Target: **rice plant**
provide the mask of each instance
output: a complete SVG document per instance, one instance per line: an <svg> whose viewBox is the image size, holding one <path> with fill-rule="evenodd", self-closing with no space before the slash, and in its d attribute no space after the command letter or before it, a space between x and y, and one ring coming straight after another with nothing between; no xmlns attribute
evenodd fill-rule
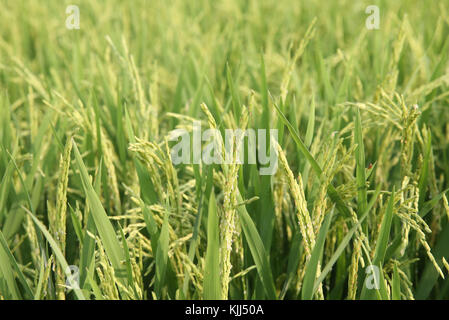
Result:
<svg viewBox="0 0 449 320"><path fill-rule="evenodd" d="M134 299L381 299L385 300L449 299L449 202L449 112L449 4L443 1L390 1L196 0L74 1L0 0L0 299ZM174 132L183 132L189 147L183 162L176 161ZM250 153L251 134L234 136L230 141L221 139L230 131L254 133L258 153ZM378 27L368 29L369 5L379 8ZM274 169L268 174L262 174L271 163ZM243 149L244 161L237 161ZM209 152L211 161L203 161Z"/></svg>

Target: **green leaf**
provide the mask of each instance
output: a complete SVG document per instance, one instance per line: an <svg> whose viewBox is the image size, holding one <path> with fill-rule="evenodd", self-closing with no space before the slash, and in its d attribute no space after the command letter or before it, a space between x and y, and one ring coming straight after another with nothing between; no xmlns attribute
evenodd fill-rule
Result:
<svg viewBox="0 0 449 320"><path fill-rule="evenodd" d="M137 292L134 283L130 254L129 253L129 249L125 235L120 225L119 224L119 229L121 237L125 255L126 271L128 283L129 286L131 286L137 298Z"/></svg>
<svg viewBox="0 0 449 320"><path fill-rule="evenodd" d="M428 176L429 166L431 151L431 134L429 130L428 134L428 138L426 143L426 147L425 154L419 179L418 183L419 193L419 203L418 201L419 206L418 206L420 210L422 209L424 200L426 195L426 191L428 182Z"/></svg>
<svg viewBox="0 0 449 320"><path fill-rule="evenodd" d="M375 265L382 264L384 259L389 240L390 233L393 216L394 200L395 190L393 188L384 217L383 217L379 234L376 244L375 252L373 262Z"/></svg>
<svg viewBox="0 0 449 320"><path fill-rule="evenodd" d="M367 207L366 211L359 220L359 222L350 229L346 234L333 254L317 279L314 286L314 291L316 291L320 283L322 282L332 269L333 265L336 263L340 256L342 254L352 238L356 230L360 227L364 220L367 216L377 199L380 193L380 184L376 189L376 190L370 202Z"/></svg>
<svg viewBox="0 0 449 320"><path fill-rule="evenodd" d="M231 71L228 62L226 65L226 72L227 80L231 96L232 103L234 116L237 120L241 113L240 108L240 101L238 93L236 90Z"/></svg>
<svg viewBox="0 0 449 320"><path fill-rule="evenodd" d="M392 300L401 300L400 281L400 277L397 269L397 265L395 263L393 270L392 289Z"/></svg>
<svg viewBox="0 0 449 320"><path fill-rule="evenodd" d="M294 128L277 105L274 102L274 105L282 121L287 127L301 153L302 153L311 165L316 174L321 178L323 176L323 172L321 168L312 155ZM336 204L338 210L342 213L344 217L350 217L350 212L335 188L330 183L327 188L327 192L332 201Z"/></svg>
<svg viewBox="0 0 449 320"><path fill-rule="evenodd" d="M212 190L209 201L207 225L207 239L206 258L204 272L204 282L203 286L204 294L204 299L209 300L216 300L220 299L221 293L220 271L219 264L219 250L220 246L219 241L219 231L217 210L217 206L213 190Z"/></svg>
<svg viewBox="0 0 449 320"><path fill-rule="evenodd" d="M355 151L356 153L356 177L358 193L358 197L357 201L358 207L358 212L360 216L365 210L367 205L367 190L366 186L365 165L365 159L364 146L362 132L362 126L360 117L360 113L359 109L357 109L355 125L354 139L357 146Z"/></svg>
<svg viewBox="0 0 449 320"><path fill-rule="evenodd" d="M139 161L136 157L133 158L139 180L141 191L141 196L144 201L148 204L156 203L157 199L153 183L149 174L144 168L144 167ZM129 140L132 144L136 141L133 130L130 118L127 110L125 107L125 119L127 132Z"/></svg>
<svg viewBox="0 0 449 320"><path fill-rule="evenodd" d="M162 289L165 283L165 281L167 270L168 251L169 245L169 221L168 223L169 213L168 208L165 209L163 224L158 241L156 255L156 273L155 290L158 297L160 300L162 297Z"/></svg>
<svg viewBox="0 0 449 320"><path fill-rule="evenodd" d="M242 228L256 266L259 275L268 298L272 300L276 299L276 293L272 273L268 255L254 223L248 213L244 205L239 205L237 210ZM238 203L243 203L243 200L239 192L237 198Z"/></svg>
<svg viewBox="0 0 449 320"><path fill-rule="evenodd" d="M188 257L191 262L194 263L194 257L200 238L199 234L203 213L203 200L205 191L203 187L203 181L205 181L205 188L208 189L208 177L213 174L212 166L203 167L203 173L201 177L199 170L199 165L194 165L194 170L197 183L196 189L198 202L199 202L197 214L195 218L193 233L188 252ZM190 268L186 266L185 270L183 288L182 292L184 300L186 299L190 278L189 274Z"/></svg>
<svg viewBox="0 0 449 320"><path fill-rule="evenodd" d="M79 169L83 185L88 202L95 225L105 249L107 255L113 267L119 274L122 269L122 264L125 260L124 254L116 235L115 231L101 203L101 202L92 185L86 168L84 164L76 144L73 140L73 146L75 157L75 159Z"/></svg>
<svg viewBox="0 0 449 320"><path fill-rule="evenodd" d="M380 286L379 290L375 289L368 290L364 285L361 295L361 299L372 299L374 295L379 293L382 299L388 299L388 294L387 290L385 286L385 282L383 274L383 264L385 255L387 250L393 217L394 211L394 203L395 190L394 186L384 215L382 221L381 226L377 240L372 265L379 267L380 279Z"/></svg>
<svg viewBox="0 0 449 320"><path fill-rule="evenodd" d="M314 289L314 284L316 277L319 264L322 258L325 240L329 229L330 224L333 214L333 209L325 217L322 224L314 247L312 251L311 256L306 266L302 290L302 300L312 300L315 290Z"/></svg>
<svg viewBox="0 0 449 320"><path fill-rule="evenodd" d="M292 242L288 259L287 269L287 273L285 282L279 298L282 299L284 298L288 290L297 270L302 251L301 242L302 244L302 238L300 232L295 231L292 238Z"/></svg>
<svg viewBox="0 0 449 320"><path fill-rule="evenodd" d="M423 218L428 214L443 197L449 190L449 187L439 194L435 196L430 200L424 203L422 207L419 211L419 215Z"/></svg>
<svg viewBox="0 0 449 320"><path fill-rule="evenodd" d="M2 276L5 280L9 291L13 299L17 300L22 299L22 297L19 292L16 282L14 278L14 273L12 267L10 258L2 243L2 246L0 246L0 276Z"/></svg>
<svg viewBox="0 0 449 320"><path fill-rule="evenodd" d="M310 112L309 115L308 122L305 139L305 146L310 147L313 138L315 123L315 99L316 98L312 97L311 102Z"/></svg>
<svg viewBox="0 0 449 320"><path fill-rule="evenodd" d="M43 224L30 212L26 210L37 226L41 231L47 240L51 247L55 255L57 260L60 264L67 278L67 279L71 279L72 275L70 271L69 266L61 250L58 246L56 242ZM86 300L82 292L76 285L72 285L75 294L79 300Z"/></svg>
<svg viewBox="0 0 449 320"><path fill-rule="evenodd" d="M33 298L33 294L31 289L24 275L17 262L9 248L5 239L2 232L0 230L0 250L2 247L4 251L3 253L3 257L5 253L10 262L10 263L16 271L17 274L20 282L24 288L25 289L25 293L28 297ZM5 262L6 264L6 259L0 259L0 263Z"/></svg>
<svg viewBox="0 0 449 320"><path fill-rule="evenodd" d="M260 88L262 103L262 114L261 118L260 127L265 129L269 129L270 125L270 111L268 107L268 87L266 77L265 65L264 58L263 54L261 54L260 73L260 80L261 78ZM267 138L269 135L269 133L267 133Z"/></svg>

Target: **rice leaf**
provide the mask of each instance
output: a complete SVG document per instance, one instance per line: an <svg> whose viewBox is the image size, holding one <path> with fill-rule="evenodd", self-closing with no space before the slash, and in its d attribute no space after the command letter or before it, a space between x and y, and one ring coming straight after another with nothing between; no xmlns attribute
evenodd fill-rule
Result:
<svg viewBox="0 0 449 320"><path fill-rule="evenodd" d="M315 280L317 275L318 267L322 259L323 252L325 240L327 235L332 218L333 214L333 209L325 217L322 224L316 240L315 245L312 250L311 256L307 264L303 282L302 293L302 300L312 300L314 293L314 286Z"/></svg>
<svg viewBox="0 0 449 320"><path fill-rule="evenodd" d="M219 230L218 223L217 206L213 190L210 195L208 211L207 226L207 240L206 257L204 271L204 299L209 300L218 300L221 296L221 286L219 270L219 251L220 247L219 240Z"/></svg>
<svg viewBox="0 0 449 320"><path fill-rule="evenodd" d="M26 211L43 234L47 240L51 247L55 255L57 260L61 266L67 278L68 279L72 279L72 275L70 271L69 266L61 250L54 239L43 224L29 211L27 209ZM87 300L77 284L71 282L71 287L72 287L78 300Z"/></svg>
<svg viewBox="0 0 449 320"><path fill-rule="evenodd" d="M91 183L86 167L85 167L77 146L73 140L73 147L75 158L82 180L84 189L95 225L104 246L107 255L113 267L119 273L123 268L122 264L125 260L124 254L116 235L113 227L102 205L100 200Z"/></svg>

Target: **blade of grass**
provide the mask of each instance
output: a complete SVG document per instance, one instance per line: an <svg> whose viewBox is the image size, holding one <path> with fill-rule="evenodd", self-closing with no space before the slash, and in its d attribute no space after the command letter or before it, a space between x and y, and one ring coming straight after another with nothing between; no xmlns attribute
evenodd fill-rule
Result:
<svg viewBox="0 0 449 320"><path fill-rule="evenodd" d="M219 241L219 232L217 210L217 206L213 190L211 191L209 202L207 224L207 239L206 258L204 270L204 283L203 287L204 293L204 299L209 300L218 300L221 296L221 286L219 270L219 250L220 246Z"/></svg>
<svg viewBox="0 0 449 320"><path fill-rule="evenodd" d="M365 165L365 156L363 139L362 132L362 126L359 109L357 109L356 116L354 138L355 142L357 145L355 152L356 152L356 177L358 193L357 203L358 205L358 212L360 216L365 211L367 204L367 190L366 186Z"/></svg>
<svg viewBox="0 0 449 320"><path fill-rule="evenodd" d="M10 262L10 263L16 271L18 277L20 282L22 285L25 291L25 295L32 299L33 295L33 294L31 289L24 275L17 262L9 248L5 239L2 232L0 230L0 244L2 247L4 251L3 253L7 255ZM1 261L6 263L6 260L0 259Z"/></svg>
<svg viewBox="0 0 449 320"><path fill-rule="evenodd" d="M333 265L336 263L340 256L342 254L352 238L355 232L361 225L365 219L368 215L371 209L374 205L380 193L380 184L377 188L368 205L366 211L359 220L359 222L352 227L346 234L322 271L315 282L314 287L314 291L316 291L320 283L322 282L332 269Z"/></svg>
<svg viewBox="0 0 449 320"><path fill-rule="evenodd" d="M240 205L237 209L241 225L245 235L246 241L247 241L261 280L268 298L272 300L276 299L276 293L270 264L267 253L254 223L248 213L244 205ZM243 200L239 192L237 192L237 203L243 203Z"/></svg>
<svg viewBox="0 0 449 320"><path fill-rule="evenodd" d="M397 269L397 265L395 263L393 270L392 289L392 300L401 300L400 277Z"/></svg>
<svg viewBox="0 0 449 320"><path fill-rule="evenodd" d="M75 158L82 180L84 189L95 225L104 246L107 255L114 269L120 273L122 269L122 261L126 261L121 247L112 224L109 219L101 203L101 202L92 185L86 168L84 165L82 158L75 141L72 141Z"/></svg>
<svg viewBox="0 0 449 320"><path fill-rule="evenodd" d="M314 293L314 283L316 279L317 274L318 266L322 258L325 240L327 235L332 218L333 214L333 209L325 217L322 224L314 247L312 251L311 256L306 266L302 289L302 300L312 300Z"/></svg>
<svg viewBox="0 0 449 320"><path fill-rule="evenodd" d="M290 133L302 154L304 155L311 165L316 174L320 177L324 176L321 168L309 151L305 144L303 142L294 128L277 105L273 103L282 121L287 127ZM343 214L344 217L350 217L350 212L335 188L332 184L328 184L327 192L332 201L335 203L339 212Z"/></svg>
<svg viewBox="0 0 449 320"><path fill-rule="evenodd" d="M165 281L167 270L168 251L169 243L169 232L168 228L169 226L168 222L169 212L167 207L164 213L164 218L160 234L157 245L156 257L155 262L156 260L156 274L155 289L158 299L162 299L162 291Z"/></svg>
<svg viewBox="0 0 449 320"><path fill-rule="evenodd" d="M241 114L240 106L240 101L238 93L236 90L234 82L232 76L231 70L228 63L226 65L226 73L227 81L229 89L231 96L232 103L234 116L237 117Z"/></svg>
<svg viewBox="0 0 449 320"><path fill-rule="evenodd" d="M3 246L0 246L0 273L6 282L8 289L10 294L14 300L18 300L22 299L22 297L19 292L16 282L14 278L14 274L10 260L10 258L6 251Z"/></svg>
<svg viewBox="0 0 449 320"><path fill-rule="evenodd" d="M425 154L424 157L421 171L418 183L419 195L418 208L421 210L423 206L424 198L425 200L427 186L428 182L428 178L429 164L431 152L431 134L429 131L428 136L428 138L426 144Z"/></svg>
<svg viewBox="0 0 449 320"><path fill-rule="evenodd" d="M384 216L382 220L378 238L376 242L376 246L372 263L372 265L379 267L380 279L375 279L380 281L380 287L378 291L378 289L368 290L366 286L363 287L361 295L361 299L371 299L375 293L379 292L383 300L388 298L388 294L386 290L385 285L383 274L383 266L384 258L386 253L390 235L392 222L394 213L394 201L395 189L393 186L393 190L391 194Z"/></svg>
<svg viewBox="0 0 449 320"><path fill-rule="evenodd" d="M51 247L55 255L57 260L60 264L67 278L65 279L72 279L72 275L70 271L69 266L62 252L58 246L56 242L43 224L28 210L24 208L25 210L30 216L34 222L43 234L47 240ZM75 283L71 283L71 287L72 287L78 300L86 300L86 299L82 292Z"/></svg>
<svg viewBox="0 0 449 320"><path fill-rule="evenodd" d="M141 196L144 201L148 204L156 203L157 199L153 183L150 177L148 172L144 168L144 166L140 163L138 159L134 157L134 162L138 176L141 190ZM128 138L131 143L135 143L136 139L135 138L134 133L127 109L125 107L125 119L128 136Z"/></svg>
<svg viewBox="0 0 449 320"><path fill-rule="evenodd" d="M132 287L135 297L136 299L137 297L137 293L133 276L131 261L130 255L129 253L129 249L125 235L121 226L119 225L118 224L122 241L122 245L124 249L125 256L126 270L128 285Z"/></svg>

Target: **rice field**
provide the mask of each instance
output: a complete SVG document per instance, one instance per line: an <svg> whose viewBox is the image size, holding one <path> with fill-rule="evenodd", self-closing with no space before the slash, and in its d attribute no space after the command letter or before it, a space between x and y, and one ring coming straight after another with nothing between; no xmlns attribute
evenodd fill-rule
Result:
<svg viewBox="0 0 449 320"><path fill-rule="evenodd" d="M194 0L74 1L0 0L0 300L21 299L50 300L233 299L344 300L377 299L388 300L449 299L449 201L449 3L442 1L392 1ZM228 131L248 133L229 139L230 153L222 139ZM174 150L185 152L180 163ZM182 141L172 135L183 131ZM257 149L250 149L252 136ZM227 151L231 161L222 161ZM203 135L196 137L198 124Z"/></svg>

